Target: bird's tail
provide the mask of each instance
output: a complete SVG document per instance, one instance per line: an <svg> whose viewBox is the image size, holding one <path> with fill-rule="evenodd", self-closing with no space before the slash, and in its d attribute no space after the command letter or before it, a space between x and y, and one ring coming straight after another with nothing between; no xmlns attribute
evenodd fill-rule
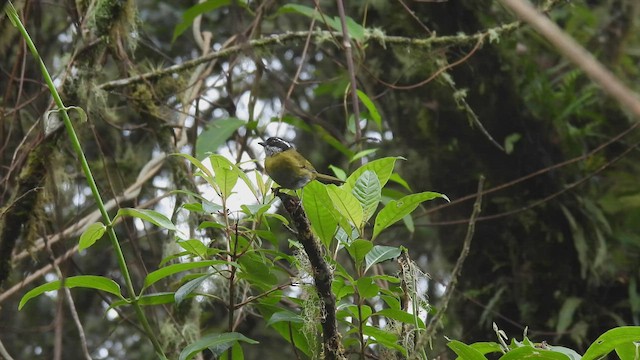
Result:
<svg viewBox="0 0 640 360"><path fill-rule="evenodd" d="M329 175L318 173L316 173L316 179L324 183L330 183L340 185L345 183L346 182L335 177Z"/></svg>

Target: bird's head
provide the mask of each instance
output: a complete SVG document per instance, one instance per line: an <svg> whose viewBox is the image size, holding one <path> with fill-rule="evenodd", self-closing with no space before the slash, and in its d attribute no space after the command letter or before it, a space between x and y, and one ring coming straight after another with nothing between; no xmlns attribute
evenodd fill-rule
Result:
<svg viewBox="0 0 640 360"><path fill-rule="evenodd" d="M266 156L272 156L281 152L291 149L296 148L292 144L278 137L271 137L263 142L258 143L265 148Z"/></svg>

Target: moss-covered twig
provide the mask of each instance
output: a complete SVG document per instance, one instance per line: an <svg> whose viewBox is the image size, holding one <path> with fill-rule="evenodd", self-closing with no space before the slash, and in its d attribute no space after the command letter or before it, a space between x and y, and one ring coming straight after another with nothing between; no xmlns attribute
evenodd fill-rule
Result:
<svg viewBox="0 0 640 360"><path fill-rule="evenodd" d="M100 85L98 89L107 90L112 90L145 81L156 79L185 71L207 62L217 59L224 58L246 51L247 47L254 49L264 48L288 42L303 41L310 37L318 43L325 41L332 41L336 38L341 38L342 34L336 32L315 30L309 31L289 32L251 40L243 44L227 47L219 51L209 53L195 59L161 69L135 76L107 82ZM374 30L366 31L363 42L376 42L383 46L392 45L410 46L417 48L429 48L437 46L445 46L475 44L478 40L487 36L491 39L501 34L513 31L519 27L520 22L512 22L471 35L461 34L457 35L421 38L414 38L398 36L389 36L380 31Z"/></svg>

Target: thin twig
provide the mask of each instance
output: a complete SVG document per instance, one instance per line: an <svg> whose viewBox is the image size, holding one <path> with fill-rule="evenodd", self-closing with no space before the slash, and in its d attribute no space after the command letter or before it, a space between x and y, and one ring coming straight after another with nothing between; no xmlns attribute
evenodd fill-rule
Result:
<svg viewBox="0 0 640 360"><path fill-rule="evenodd" d="M77 313L73 299L70 291L68 287L62 286L63 287L59 290L63 292L64 296L68 302L70 312L76 326L78 333L82 350L84 357L88 360L92 360L91 356L88 349L85 333L81 322ZM52 249L51 250L50 244L46 243L46 247L48 251L50 259L50 263L55 270L58 277L62 281L64 281L64 276L59 266L59 262L56 262L55 256ZM62 311L62 307L60 307L58 315L61 315ZM60 301L64 301L64 299L60 299ZM44 238L46 239L46 235Z"/></svg>
<svg viewBox="0 0 640 360"><path fill-rule="evenodd" d="M446 311L452 295L455 289L465 261L468 255L475 230L475 223L481 211L483 189L485 178L481 175L478 181L478 186L476 194L476 200L474 204L472 213L468 224L467 231L460 254L451 275L451 279L447 285L445 292L442 298L442 304L439 310L429 323L426 333L427 338L431 338L435 332L441 318Z"/></svg>
<svg viewBox="0 0 640 360"><path fill-rule="evenodd" d="M359 126L360 120L359 101L357 93L357 85L356 72L353 60L353 55L352 46L348 30L347 31L346 17L343 0L336 0L340 20L343 39L342 43L345 50L345 55L347 63L347 67L350 79L350 89L353 113L354 117L355 138L354 141L356 144L360 144L361 133L360 124Z"/></svg>

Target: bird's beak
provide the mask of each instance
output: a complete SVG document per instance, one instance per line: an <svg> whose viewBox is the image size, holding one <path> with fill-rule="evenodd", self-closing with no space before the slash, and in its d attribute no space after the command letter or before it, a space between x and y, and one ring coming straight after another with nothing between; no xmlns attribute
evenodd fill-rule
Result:
<svg viewBox="0 0 640 360"><path fill-rule="evenodd" d="M259 146L260 145L264 147L266 144L263 142L259 142Z"/></svg>

